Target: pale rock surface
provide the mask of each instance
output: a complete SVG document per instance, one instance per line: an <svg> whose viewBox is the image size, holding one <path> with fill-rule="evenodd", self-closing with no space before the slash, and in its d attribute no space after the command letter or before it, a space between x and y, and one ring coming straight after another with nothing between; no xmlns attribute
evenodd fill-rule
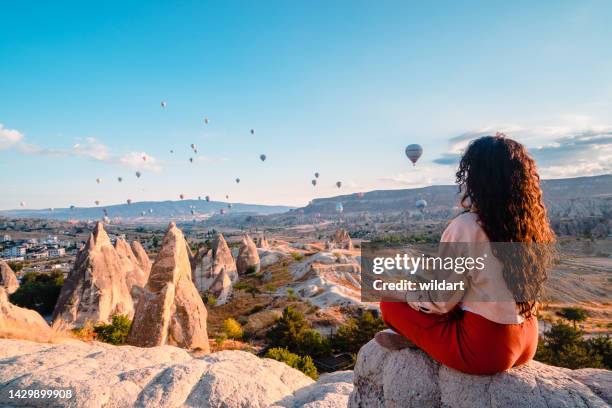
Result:
<svg viewBox="0 0 612 408"><path fill-rule="evenodd" d="M257 248L262 249L269 249L270 247L270 245L265 235L263 233L259 235L256 240L256 244Z"/></svg>
<svg viewBox="0 0 612 408"><path fill-rule="evenodd" d="M350 372L322 376L319 383L281 362L259 358L252 354L240 351L224 351L195 358L184 350L170 346L143 348L128 346L115 346L95 342L90 344L76 341L57 344L47 344L24 341L0 339L0 406L14 406L18 404L30 407L71 407L75 408L180 407L259 408L276 406L290 408L307 407L312 408L319 407L338 408L346 406L346 397L350 391ZM8 398L8 389L71 388L75 397L69 400L52 400L46 399L12 400Z"/></svg>
<svg viewBox="0 0 612 408"><path fill-rule="evenodd" d="M118 238L115 242L115 249L119 258L122 270L124 270L126 274L126 283L131 293L134 293L134 287L143 288L147 282L151 266L150 262L146 253L140 244L136 241L132 242L131 247L123 238ZM134 248L139 251L138 257L132 248Z"/></svg>
<svg viewBox="0 0 612 408"><path fill-rule="evenodd" d="M147 283L139 299L127 342L132 345L143 347L149 347L170 344L190 349L198 348L204 352L209 352L209 347L207 333L207 311L199 294L191 279L191 267L183 233L171 222L165 236L160 250L154 263Z"/></svg>
<svg viewBox="0 0 612 408"><path fill-rule="evenodd" d="M249 235L245 234L242 239L236 261L237 270L239 275L243 275L249 272L254 273L258 273L260 269L260 260L257 248L255 244Z"/></svg>
<svg viewBox="0 0 612 408"><path fill-rule="evenodd" d="M58 321L66 328L83 326L87 321L108 323L114 314L125 314L131 319L134 311L132 298L127 283L127 272L117 252L113 246L101 222L98 221L84 248L78 252L74 265L62 287L53 315L54 322Z"/></svg>
<svg viewBox="0 0 612 408"><path fill-rule="evenodd" d="M335 306L349 306L361 304L361 274L360 257L349 254L338 254L327 252L319 252L290 266L290 270L296 282L290 286L305 300L317 306L324 308Z"/></svg>
<svg viewBox="0 0 612 408"><path fill-rule="evenodd" d="M233 285L231 280L227 272L224 269L217 277L209 289L208 292L214 296L216 300L215 306L220 306L226 304L229 300L232 294L233 290Z"/></svg>
<svg viewBox="0 0 612 408"><path fill-rule="evenodd" d="M583 407L608 407L612 402L604 390L612 390L612 372L605 370L586 371L582 370L571 370L550 366L534 361L527 364L493 376L476 376L464 374L436 363L422 351L411 349L396 351L385 350L373 340L360 349L355 367L353 383L355 387L350 397L349 407L354 408L360 407L371 408L379 407L392 408L428 407L453 408L493 407L524 408ZM596 382L597 386L589 385Z"/></svg>
<svg viewBox="0 0 612 408"><path fill-rule="evenodd" d="M352 241L347 230L343 228L336 230L334 234L326 244L327 250L339 249L352 250L353 246Z"/></svg>
<svg viewBox="0 0 612 408"><path fill-rule="evenodd" d="M195 255L192 261L192 274L194 283L199 291L203 293L207 291L215 281L222 271L226 271L232 283L236 283L239 279L234 259L227 243L222 234L218 234L213 241L211 250L202 250Z"/></svg>
<svg viewBox="0 0 612 408"><path fill-rule="evenodd" d="M0 259L0 288L4 288L9 295L15 292L19 287L19 282L15 274L7 263Z"/></svg>
<svg viewBox="0 0 612 408"><path fill-rule="evenodd" d="M11 304L8 298L8 292L2 287L0 287L0 334L7 335L28 335L30 334L43 337L49 335L51 330L48 324L38 312Z"/></svg>

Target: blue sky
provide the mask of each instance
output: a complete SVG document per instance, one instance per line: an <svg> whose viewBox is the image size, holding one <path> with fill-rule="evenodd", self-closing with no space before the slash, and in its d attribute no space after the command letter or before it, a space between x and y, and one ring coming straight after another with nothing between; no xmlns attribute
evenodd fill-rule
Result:
<svg viewBox="0 0 612 408"><path fill-rule="evenodd" d="M181 193L190 198L208 194L214 199L258 203L302 205L312 198L368 190L452 183L457 156L470 138L500 130L530 146L544 177L551 178L611 173L612 163L612 3L604 1L480 2L337 1L125 2L1 2L0 40L0 209L17 208L22 200L28 208L91 206L96 199L105 204L145 200L177 199ZM416 167L412 167L402 152L408 143L420 143L426 151ZM315 171L322 173L316 189L309 184ZM333 185L338 179L345 183L340 191ZM197 156L190 151L191 142L198 146ZM258 160L262 152L269 157L264 164Z"/></svg>

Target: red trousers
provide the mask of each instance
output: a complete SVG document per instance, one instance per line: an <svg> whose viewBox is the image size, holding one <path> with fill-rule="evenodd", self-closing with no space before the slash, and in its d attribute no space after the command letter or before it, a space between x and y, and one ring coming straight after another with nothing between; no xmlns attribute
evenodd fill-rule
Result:
<svg viewBox="0 0 612 408"><path fill-rule="evenodd" d="M501 324L493 322L477 314L457 309L445 315L423 313L414 309L404 302L381 302L380 307L384 321L391 328L410 340L434 359L442 364L465 373L479 375L488 375L504 371L512 367L524 364L531 360L535 354L538 341L538 325L536 317L532 317L519 324Z"/></svg>

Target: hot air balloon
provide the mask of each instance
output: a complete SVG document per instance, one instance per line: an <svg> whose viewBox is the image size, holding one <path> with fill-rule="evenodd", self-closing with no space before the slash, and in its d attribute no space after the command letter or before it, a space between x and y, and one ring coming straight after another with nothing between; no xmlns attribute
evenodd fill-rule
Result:
<svg viewBox="0 0 612 408"><path fill-rule="evenodd" d="M141 216L143 216L144 217L146 213L145 211L141 211Z"/></svg>
<svg viewBox="0 0 612 408"><path fill-rule="evenodd" d="M131 205L132 201L131 199L127 199L127 204L130 205Z"/></svg>
<svg viewBox="0 0 612 408"><path fill-rule="evenodd" d="M260 160L263 162L266 160L267 156L265 154L261 154L260 156Z"/></svg>
<svg viewBox="0 0 612 408"><path fill-rule="evenodd" d="M123 178L122 180L122 177L119 177L117 178L118 182L122 182Z"/></svg>
<svg viewBox="0 0 612 408"><path fill-rule="evenodd" d="M75 208L75 206L74 205L70 205L70 210L74 210Z"/></svg>
<svg viewBox="0 0 612 408"><path fill-rule="evenodd" d="M224 210L226 209L221 208L220 210L220 214L223 215L224 215L226 211Z"/></svg>
<svg viewBox="0 0 612 408"><path fill-rule="evenodd" d="M416 163L421 156L423 152L423 150L421 146L417 144L411 144L406 147L405 152L406 155L413 164L413 166L417 164Z"/></svg>
<svg viewBox="0 0 612 408"><path fill-rule="evenodd" d="M230 203L228 203L227 207L230 209L234 206Z"/></svg>
<svg viewBox="0 0 612 408"><path fill-rule="evenodd" d="M196 145L192 143L190 146L192 150L195 150L196 149Z"/></svg>
<svg viewBox="0 0 612 408"><path fill-rule="evenodd" d="M315 178L319 178L319 173L317 172L314 173Z"/></svg>
<svg viewBox="0 0 612 408"><path fill-rule="evenodd" d="M427 208L427 204L426 200L422 199L420 199L416 201L415 205L418 209L423 210L426 206Z"/></svg>
<svg viewBox="0 0 612 408"><path fill-rule="evenodd" d="M198 200L201 200L203 198L200 196L198 196Z"/></svg>
<svg viewBox="0 0 612 408"><path fill-rule="evenodd" d="M161 107L164 108L166 108L167 104L167 103L166 101L162 101L161 103Z"/></svg>
<svg viewBox="0 0 612 408"><path fill-rule="evenodd" d="M252 135L256 134L255 133L255 129L250 129L251 136Z"/></svg>
<svg viewBox="0 0 612 408"><path fill-rule="evenodd" d="M317 182L317 181L316 179L312 179L311 182L313 186L316 186Z"/></svg>
<svg viewBox="0 0 612 408"><path fill-rule="evenodd" d="M174 150L172 150L168 151L172 154L174 153Z"/></svg>
<svg viewBox="0 0 612 408"><path fill-rule="evenodd" d="M195 214L195 210L191 209L193 210L190 210L191 215L194 215Z"/></svg>
<svg viewBox="0 0 612 408"><path fill-rule="evenodd" d="M226 195L225 198L228 199L229 199L229 195Z"/></svg>
<svg viewBox="0 0 612 408"><path fill-rule="evenodd" d="M204 119L204 123L207 124L209 123L209 120L206 116Z"/></svg>
<svg viewBox="0 0 612 408"><path fill-rule="evenodd" d="M182 201L184 199L184 195L182 194L180 194L179 197Z"/></svg>
<svg viewBox="0 0 612 408"><path fill-rule="evenodd" d="M194 149L194 153L197 154L198 154L198 149Z"/></svg>
<svg viewBox="0 0 612 408"><path fill-rule="evenodd" d="M153 208L149 209L149 213L151 213L151 214L155 211L152 209Z"/></svg>
<svg viewBox="0 0 612 408"><path fill-rule="evenodd" d="M21 207L25 207L25 202L23 201L21 201L20 204Z"/></svg>
<svg viewBox="0 0 612 408"><path fill-rule="evenodd" d="M210 196L207 195L205 198L206 201L209 202L210 202Z"/></svg>
<svg viewBox="0 0 612 408"><path fill-rule="evenodd" d="M146 161L147 160L147 156L145 155L143 155L142 158L143 161Z"/></svg>
<svg viewBox="0 0 612 408"><path fill-rule="evenodd" d="M135 175L136 175L137 178L140 178L141 177L141 173L140 171L136 171Z"/></svg>
<svg viewBox="0 0 612 408"><path fill-rule="evenodd" d="M342 203L336 203L336 204L335 208L336 212L341 213L343 212L343 207Z"/></svg>
<svg viewBox="0 0 612 408"><path fill-rule="evenodd" d="M103 218L103 222L106 224L110 224L110 218L108 216L104 216Z"/></svg>
<svg viewBox="0 0 612 408"><path fill-rule="evenodd" d="M95 200L96 207L97 206L101 203L100 202L99 200Z"/></svg>
<svg viewBox="0 0 612 408"><path fill-rule="evenodd" d="M240 182L240 178L236 178L235 181L238 185Z"/></svg>
<svg viewBox="0 0 612 408"><path fill-rule="evenodd" d="M336 185L339 189L340 187L341 189L342 183L341 181L337 181L336 184Z"/></svg>
<svg viewBox="0 0 612 408"><path fill-rule="evenodd" d="M99 185L102 181L102 179L100 178L96 178L96 181Z"/></svg>
<svg viewBox="0 0 612 408"><path fill-rule="evenodd" d="M189 158L189 160L192 164L193 162L193 158Z"/></svg>

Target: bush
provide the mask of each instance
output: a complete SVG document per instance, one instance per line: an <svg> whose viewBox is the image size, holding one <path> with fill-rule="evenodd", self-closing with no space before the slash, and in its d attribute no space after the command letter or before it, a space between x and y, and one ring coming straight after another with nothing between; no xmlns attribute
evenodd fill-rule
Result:
<svg viewBox="0 0 612 408"><path fill-rule="evenodd" d="M594 368L603 368L612 369L612 342L609 337L598 337L584 340L583 336L584 332L566 323L561 321L552 325L550 329L544 333L538 344L538 348L534 358L539 361L549 364L574 369L591 367Z"/></svg>
<svg viewBox="0 0 612 408"><path fill-rule="evenodd" d="M275 326L268 332L268 336L273 346L278 347L285 348L292 352L302 355L311 355L316 357L328 354L330 350L328 341L315 330L313 330L305 319L302 313L296 311L291 307L285 307L283 314L278 320Z"/></svg>
<svg viewBox="0 0 612 408"><path fill-rule="evenodd" d="M333 349L340 352L344 352L357 353L361 347L373 338L376 333L384 329L385 325L382 319L374 316L371 311L364 311L358 317L349 319L348 323L339 327L337 332L331 339Z"/></svg>
<svg viewBox="0 0 612 408"><path fill-rule="evenodd" d="M21 285L16 292L10 295L10 301L15 305L35 310L44 316L52 313L60 293L64 280L62 271L55 270L48 274L29 272L24 275Z"/></svg>
<svg viewBox="0 0 612 408"><path fill-rule="evenodd" d="M131 320L125 315L113 315L111 324L99 324L95 326L93 330L96 335L97 340L116 345L124 344L128 336L131 325Z"/></svg>
<svg viewBox="0 0 612 408"><path fill-rule="evenodd" d="M226 318L223 323L223 330L227 337L231 339L241 339L244 333L241 325L236 319L232 318Z"/></svg>
<svg viewBox="0 0 612 408"><path fill-rule="evenodd" d="M250 275L255 274L258 272L258 267L254 265L249 265L251 266L248 266L245 272L246 275Z"/></svg>
<svg viewBox="0 0 612 408"><path fill-rule="evenodd" d="M207 306L215 307L217 299L216 298L214 295L210 294L203 294L202 297L203 303Z"/></svg>
<svg viewBox="0 0 612 408"><path fill-rule="evenodd" d="M300 253L296 252L292 252L291 255L294 260L299 262L300 261L304 259L304 255L303 255Z"/></svg>
<svg viewBox="0 0 612 408"><path fill-rule="evenodd" d="M297 369L305 374L315 380L318 379L318 373L311 357L309 356L300 356L291 352L285 348L270 348L264 357L273 359L284 363L293 368Z"/></svg>

